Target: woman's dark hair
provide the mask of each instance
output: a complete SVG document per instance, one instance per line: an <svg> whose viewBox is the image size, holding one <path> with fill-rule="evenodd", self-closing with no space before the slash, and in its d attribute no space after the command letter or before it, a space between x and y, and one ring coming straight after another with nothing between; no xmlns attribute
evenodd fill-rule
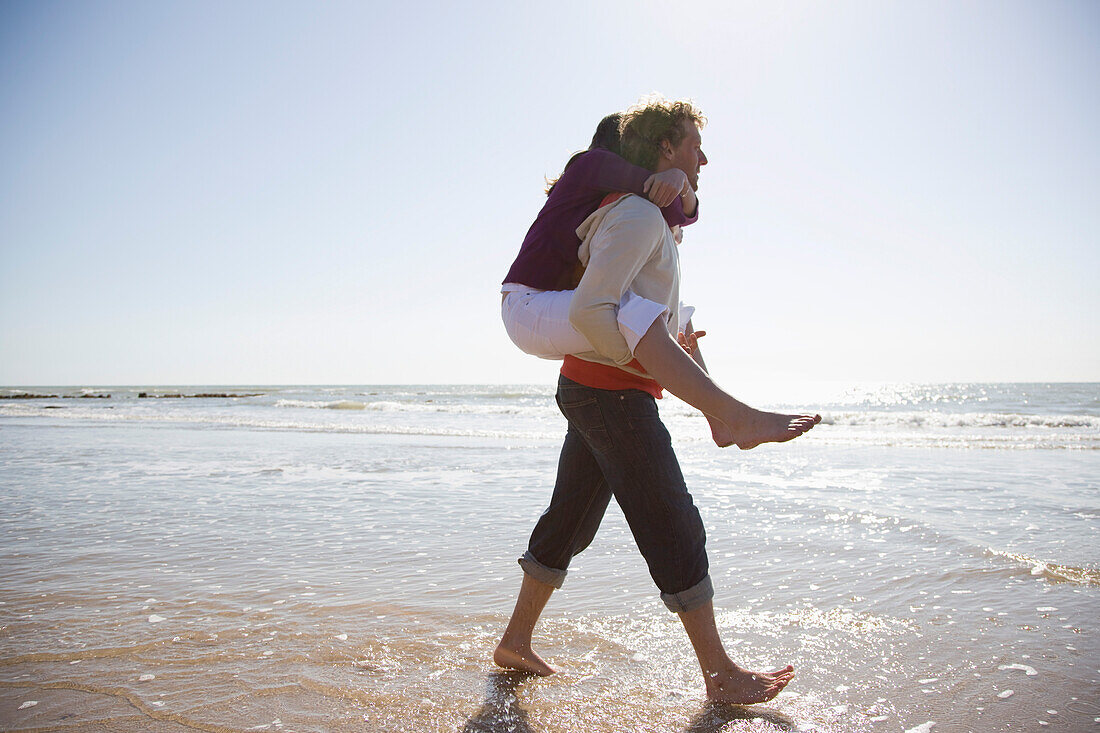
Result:
<svg viewBox="0 0 1100 733"><path fill-rule="evenodd" d="M614 113L604 117L598 125L587 151L582 151L574 154L565 165L561 175L554 179L547 181L546 195L549 196L557 182L564 173L578 158L586 152L596 149L604 149L621 156L620 143L620 126L622 118L622 113Z"/></svg>
<svg viewBox="0 0 1100 733"><path fill-rule="evenodd" d="M623 115L619 113L614 113L603 118L597 127L588 150L599 148L608 150L616 154L620 154L620 126Z"/></svg>

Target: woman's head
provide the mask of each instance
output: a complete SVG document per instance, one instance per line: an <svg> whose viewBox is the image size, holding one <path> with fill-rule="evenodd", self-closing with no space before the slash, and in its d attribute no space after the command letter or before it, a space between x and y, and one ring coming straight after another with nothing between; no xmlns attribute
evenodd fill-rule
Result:
<svg viewBox="0 0 1100 733"><path fill-rule="evenodd" d="M585 152L597 149L607 150L621 156L619 130L623 115L619 113L614 113L604 117L599 123L590 143L588 150L576 153L570 158L563 169L563 173ZM549 195L560 176L549 182L545 193Z"/></svg>
<svg viewBox="0 0 1100 733"><path fill-rule="evenodd" d="M623 115L617 112L604 117L600 122L592 138L589 150L600 148L608 150L620 155L620 126Z"/></svg>

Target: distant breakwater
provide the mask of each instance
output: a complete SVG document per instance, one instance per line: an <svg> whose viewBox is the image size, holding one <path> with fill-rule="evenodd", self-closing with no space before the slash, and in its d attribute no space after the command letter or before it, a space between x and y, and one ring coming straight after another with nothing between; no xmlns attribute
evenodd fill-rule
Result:
<svg viewBox="0 0 1100 733"><path fill-rule="evenodd" d="M159 394L152 394L141 392L136 396L140 399L171 399L194 398L238 398L262 396L261 393L206 393L184 394L179 393ZM39 399L109 399L112 395L108 393L92 394L81 394L77 395L69 394L61 395L53 394L17 393L19 394L0 395L0 399L18 400Z"/></svg>

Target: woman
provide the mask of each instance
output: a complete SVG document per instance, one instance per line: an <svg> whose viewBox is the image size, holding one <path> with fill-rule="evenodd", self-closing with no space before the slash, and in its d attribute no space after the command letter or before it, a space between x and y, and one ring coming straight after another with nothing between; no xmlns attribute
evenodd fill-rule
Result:
<svg viewBox="0 0 1100 733"><path fill-rule="evenodd" d="M588 150L572 155L561 175L547 188L547 200L528 233L502 287L502 317L511 340L524 352L549 360L593 350L587 340L568 321L569 302L583 269L576 253L581 245L575 229L596 210L607 195L616 192L644 195L661 208L666 221L674 231L697 220L695 195L682 171L672 170L656 175L619 157L619 113L605 117L598 126ZM653 322L667 312L664 307L628 292L621 301L618 315L620 328L632 351Z"/></svg>

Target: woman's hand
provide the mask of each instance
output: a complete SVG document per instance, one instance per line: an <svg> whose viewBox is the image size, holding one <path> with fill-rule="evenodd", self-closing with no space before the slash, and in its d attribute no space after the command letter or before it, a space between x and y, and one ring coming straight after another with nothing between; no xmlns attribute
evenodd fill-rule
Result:
<svg viewBox="0 0 1100 733"><path fill-rule="evenodd" d="M688 184L680 194L684 214L689 217L696 215L698 201L695 192Z"/></svg>
<svg viewBox="0 0 1100 733"><path fill-rule="evenodd" d="M692 331L686 335L684 331L678 331L677 340L681 347L690 355L694 355L698 347L698 339L706 335L706 331Z"/></svg>
<svg viewBox="0 0 1100 733"><path fill-rule="evenodd" d="M643 190L647 195L650 201L661 208L667 206L686 189L690 191L687 176L681 169L673 168L662 172L653 174L646 179L643 186Z"/></svg>

